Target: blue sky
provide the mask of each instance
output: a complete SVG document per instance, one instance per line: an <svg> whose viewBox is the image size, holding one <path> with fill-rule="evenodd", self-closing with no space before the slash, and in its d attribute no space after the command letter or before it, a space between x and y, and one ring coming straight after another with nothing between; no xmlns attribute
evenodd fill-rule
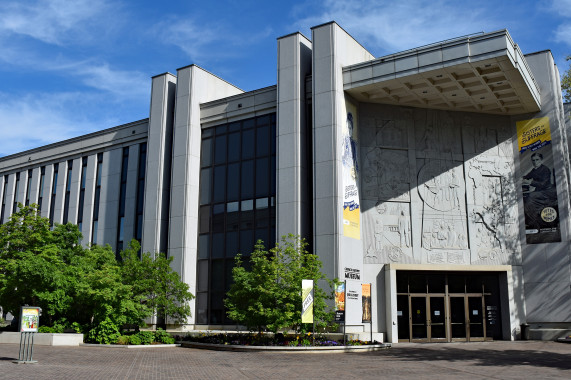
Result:
<svg viewBox="0 0 571 380"><path fill-rule="evenodd" d="M524 53L550 49L561 72L569 67L564 57L571 54L571 0L528 1L483 1L473 2L440 0L426 1L324 0L277 2L265 1L187 1L42 0L0 0L0 157L13 153L148 117L151 77L166 72L176 73L176 69L194 63L247 91L276 84L276 38L299 30L311 39L310 27L334 20L376 57L463 35L507 28Z"/></svg>

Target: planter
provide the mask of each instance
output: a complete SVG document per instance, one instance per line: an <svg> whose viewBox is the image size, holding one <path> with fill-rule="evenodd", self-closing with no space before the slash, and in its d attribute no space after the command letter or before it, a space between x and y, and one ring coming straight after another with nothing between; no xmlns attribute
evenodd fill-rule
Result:
<svg viewBox="0 0 571 380"><path fill-rule="evenodd" d="M36 333L34 336L34 345L53 346L78 346L83 343L83 334L73 333ZM0 332L0 344L5 343L20 344L20 332Z"/></svg>

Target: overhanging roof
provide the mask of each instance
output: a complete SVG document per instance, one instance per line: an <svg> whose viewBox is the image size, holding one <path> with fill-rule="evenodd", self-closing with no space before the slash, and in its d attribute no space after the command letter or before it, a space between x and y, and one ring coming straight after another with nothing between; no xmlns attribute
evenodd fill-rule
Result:
<svg viewBox="0 0 571 380"><path fill-rule="evenodd" d="M539 88L523 55L506 30L460 38L426 46L383 57L343 68L344 90L359 101L366 102L460 111L510 115L540 111L540 93Z"/></svg>

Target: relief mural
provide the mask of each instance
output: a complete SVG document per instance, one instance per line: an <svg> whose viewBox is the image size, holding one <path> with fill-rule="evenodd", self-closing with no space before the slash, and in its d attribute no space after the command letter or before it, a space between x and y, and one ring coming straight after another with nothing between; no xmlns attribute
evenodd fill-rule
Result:
<svg viewBox="0 0 571 380"><path fill-rule="evenodd" d="M364 241L364 263L381 264L393 262L448 264L510 264L510 257L519 250L519 239L517 202L514 173L512 134L509 125L496 118L472 116L427 110L404 110L400 113L393 110L390 114L395 120L371 116L371 107L365 109L361 150ZM408 136L415 137L409 143Z"/></svg>

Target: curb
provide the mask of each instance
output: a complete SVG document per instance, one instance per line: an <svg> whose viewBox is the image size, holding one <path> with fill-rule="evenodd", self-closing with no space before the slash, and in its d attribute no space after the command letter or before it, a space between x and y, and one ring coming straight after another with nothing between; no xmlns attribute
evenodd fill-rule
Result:
<svg viewBox="0 0 571 380"><path fill-rule="evenodd" d="M244 352L255 351L307 352L330 352L334 353L355 352L365 352L378 351L390 348L392 345L388 343L372 345L352 346L306 346L300 347L278 346L255 346L233 345L217 344L193 342L180 342L180 346L186 348L208 349L222 351L240 351Z"/></svg>
<svg viewBox="0 0 571 380"><path fill-rule="evenodd" d="M133 345L99 344L94 344L85 343L78 345L81 347L95 347L113 349L128 349L151 348L165 348L180 347L180 344L167 344L145 345Z"/></svg>

